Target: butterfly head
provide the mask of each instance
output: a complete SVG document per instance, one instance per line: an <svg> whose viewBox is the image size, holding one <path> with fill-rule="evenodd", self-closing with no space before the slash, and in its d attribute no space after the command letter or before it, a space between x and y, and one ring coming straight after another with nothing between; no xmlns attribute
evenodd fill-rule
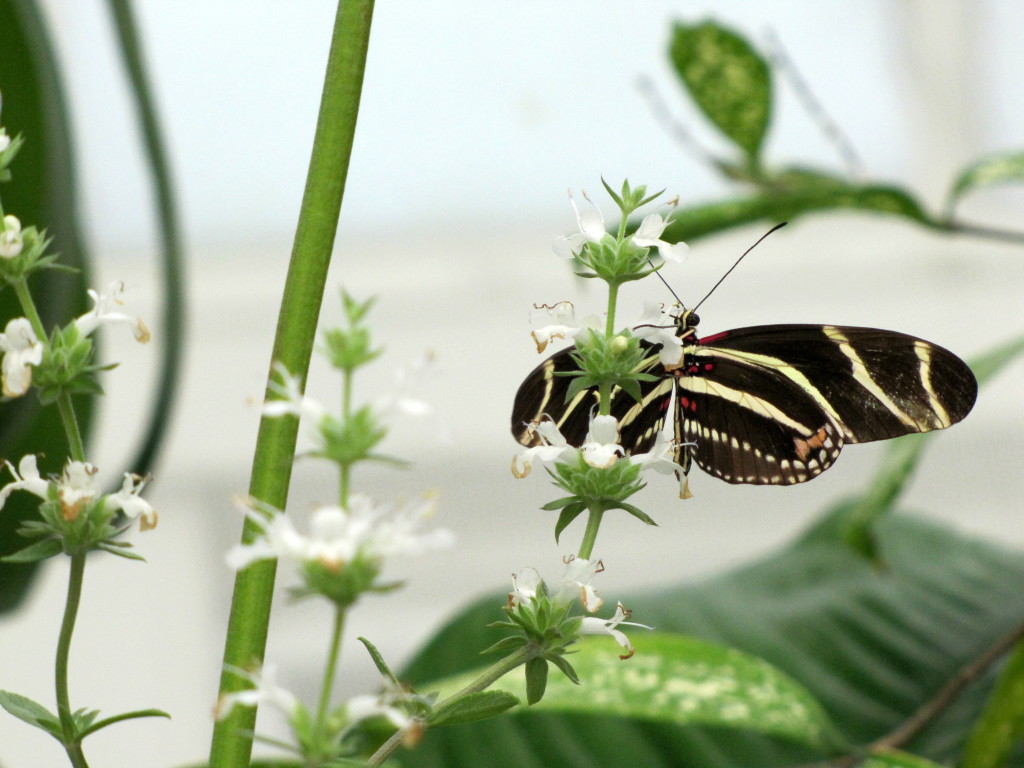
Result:
<svg viewBox="0 0 1024 768"><path fill-rule="evenodd" d="M688 336L694 336L696 326L700 323L700 318L693 309L683 309L677 314L673 315L676 322L677 330L677 335L684 338Z"/></svg>

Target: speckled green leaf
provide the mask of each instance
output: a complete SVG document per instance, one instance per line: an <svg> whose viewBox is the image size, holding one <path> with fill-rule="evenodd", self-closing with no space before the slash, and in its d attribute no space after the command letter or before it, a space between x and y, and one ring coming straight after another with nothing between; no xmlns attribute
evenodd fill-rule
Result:
<svg viewBox="0 0 1024 768"><path fill-rule="evenodd" d="M35 277L30 284L46 328L65 322L86 310L87 273L75 209L75 176L72 164L70 127L54 55L38 7L28 0L0 0L0 91L3 95L3 110L0 119L10 135L23 134L26 143L10 168L13 179L0 185L5 212L17 215L24 226L44 227L53 239L52 250L60 254L60 263L77 268L75 273L48 271ZM56 407L42 408L32 394L16 401L0 405L0 456L15 461L26 453L43 454L39 464L43 474L59 472L67 447ZM21 521L34 512L37 500L29 494L14 494L0 513L0 556L23 548L26 542L15 533ZM0 563L0 613L17 606L37 565ZM0 326L22 313L12 291L0 292ZM75 409L87 435L92 401L78 397Z"/></svg>
<svg viewBox="0 0 1024 768"><path fill-rule="evenodd" d="M1024 182L1024 151L1018 151L996 154L983 158L963 169L957 177L949 194L948 205L952 206L965 194L981 187L1001 183Z"/></svg>
<svg viewBox="0 0 1024 768"><path fill-rule="evenodd" d="M670 59L690 95L708 119L743 151L750 166L758 166L758 156L770 121L772 93L770 70L766 61L738 34L712 21L707 21L694 26L679 24L674 26L670 47Z"/></svg>
<svg viewBox="0 0 1024 768"><path fill-rule="evenodd" d="M822 707L806 689L762 659L697 638L633 630L629 633L637 653L627 661L620 658L620 648L609 638L588 638L580 643L580 652L571 657L582 684L577 687L562 675L551 675L543 700L530 711L627 717L679 724L750 730L821 748L834 741L836 733ZM513 673L491 687L525 700L525 686L522 673ZM442 693L460 690L473 679L473 672L438 683Z"/></svg>

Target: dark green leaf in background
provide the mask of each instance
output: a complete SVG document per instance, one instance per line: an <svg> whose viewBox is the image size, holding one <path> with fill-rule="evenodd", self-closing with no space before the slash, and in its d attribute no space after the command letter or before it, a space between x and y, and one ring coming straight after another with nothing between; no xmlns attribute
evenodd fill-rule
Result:
<svg viewBox="0 0 1024 768"><path fill-rule="evenodd" d="M771 76L768 63L740 36L710 20L694 26L677 23L674 27L670 47L670 58L686 89L708 119L744 152L748 167L759 167L759 153L770 121L772 98Z"/></svg>
<svg viewBox="0 0 1024 768"><path fill-rule="evenodd" d="M0 0L0 91L4 96L0 119L11 137L23 133L26 143L10 168L13 179L0 185L5 212L18 216L23 226L45 227L53 242L51 250L60 253L60 264L77 268L76 272L44 271L29 284L47 330L84 312L88 307L85 257L77 219L75 178L72 160L71 134L66 105L51 44L36 4L27 0ZM33 394L4 405L0 411L0 457L16 463L26 453L43 454L39 464L42 473L58 473L68 450L56 407L42 408ZM26 541L14 534L21 521L34 512L38 501L29 494L14 494L0 512L0 557L22 548ZM0 563L0 613L14 608L22 598L37 565ZM0 328L11 318L23 315L11 289L0 293ZM92 400L76 398L75 407L84 431L87 435Z"/></svg>

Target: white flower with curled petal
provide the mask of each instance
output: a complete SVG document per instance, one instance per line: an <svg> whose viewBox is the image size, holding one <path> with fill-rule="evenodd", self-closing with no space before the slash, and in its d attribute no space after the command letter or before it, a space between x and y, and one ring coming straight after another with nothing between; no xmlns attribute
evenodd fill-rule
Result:
<svg viewBox="0 0 1024 768"><path fill-rule="evenodd" d="M534 309L539 311L534 317L532 321L545 317L555 322L536 329L530 333L537 346L538 353L543 352L547 345L556 339L575 338L585 332L601 330L600 319L595 315L589 315L578 321L575 315L575 309L571 302L564 301L551 305L535 305Z"/></svg>
<svg viewBox="0 0 1024 768"><path fill-rule="evenodd" d="M91 335L100 325L110 325L121 324L128 325L137 341L141 343L147 343L150 339L150 332L141 319L111 309L111 305L121 305L125 287L123 281L113 281L105 293L100 293L91 289L87 291L94 303L93 309L76 319L75 324L82 337Z"/></svg>
<svg viewBox="0 0 1024 768"><path fill-rule="evenodd" d="M643 219L640 226L632 237L634 243L642 247L656 247L662 261L670 261L676 263L682 263L689 251L689 246L682 242L673 244L660 239L665 229L669 223L669 219L663 217L657 213L651 213Z"/></svg>
<svg viewBox="0 0 1024 768"><path fill-rule="evenodd" d="M8 322L4 333L0 335L0 349L4 353L0 370L2 370L2 387L3 395L9 397L18 397L27 393L32 381L32 367L39 365L42 361L44 346L38 340L29 320L22 317L13 319Z"/></svg>
<svg viewBox="0 0 1024 768"><path fill-rule="evenodd" d="M569 194L570 201L576 214L579 231L573 234L556 238L553 244L554 251L559 257L567 259L580 255L586 242L599 243L607 234L604 219L599 209L584 192L583 195L590 207L581 212L570 189Z"/></svg>
<svg viewBox="0 0 1024 768"><path fill-rule="evenodd" d="M158 518L157 512L146 500L142 499L140 495L149 479L130 473L125 473L121 490L107 497L109 505L115 509L120 509L128 518L140 520L140 530L145 531L156 527Z"/></svg>
<svg viewBox="0 0 1024 768"><path fill-rule="evenodd" d="M604 602L590 582L596 574L604 571L604 565L602 561L574 557L569 559L566 565L566 571L563 577L563 589L578 597L586 610L592 612L599 610Z"/></svg>
<svg viewBox="0 0 1024 768"><path fill-rule="evenodd" d="M83 505L93 500L99 495L99 491L95 486L94 478L98 471L96 467L88 462L74 461L68 461L57 484L58 497L61 503L63 518L68 521L76 519Z"/></svg>
<svg viewBox="0 0 1024 768"><path fill-rule="evenodd" d="M629 460L633 463L640 465L644 469L650 469L662 474L669 474L683 471L683 467L676 463L675 456L678 446L676 442L668 437L664 430L657 432L654 444L650 452L632 455ZM686 443L692 447L695 443Z"/></svg>
<svg viewBox="0 0 1024 768"><path fill-rule="evenodd" d="M623 447L618 444L619 438L619 428L617 419L609 415L598 415L591 420L590 427L585 441L580 449L586 462L590 465L596 467L610 467L624 452Z"/></svg>
<svg viewBox="0 0 1024 768"><path fill-rule="evenodd" d="M677 333L677 323L665 313L659 302L647 301L644 306L644 312L638 325L632 329L633 336L659 346L659 359L666 368L671 369L679 367L682 359L682 340Z"/></svg>
<svg viewBox="0 0 1024 768"><path fill-rule="evenodd" d="M3 218L3 229L0 233L0 258L13 258L19 255L22 251L24 244L20 220L16 217L12 215L5 215Z"/></svg>
<svg viewBox="0 0 1024 768"><path fill-rule="evenodd" d="M523 451L512 460L512 472L516 478L524 478L531 472L533 460L553 461L570 456L576 453L577 449L569 445L552 419L546 415L538 422L531 423L530 427L539 437L540 443Z"/></svg>
<svg viewBox="0 0 1024 768"><path fill-rule="evenodd" d="M3 462L14 479L0 489L0 510L4 505L9 495L15 491L22 490L27 491L44 500L48 498L49 482L41 477L37 466L37 457L33 454L27 454L20 461L17 469L8 461Z"/></svg>
<svg viewBox="0 0 1024 768"><path fill-rule="evenodd" d="M627 636L617 627L621 625L637 626L646 629L652 629L651 627L637 623L628 621L631 616L631 611L625 609L620 601L613 616L609 619L602 619L595 617L584 617L581 621L580 634L606 634L611 636L626 652L620 655L620 659L624 660L632 657L635 651Z"/></svg>

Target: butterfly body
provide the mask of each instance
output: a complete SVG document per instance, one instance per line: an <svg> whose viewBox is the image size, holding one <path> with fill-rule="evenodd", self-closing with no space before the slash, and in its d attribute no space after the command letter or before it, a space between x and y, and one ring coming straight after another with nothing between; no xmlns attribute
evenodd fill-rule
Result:
<svg viewBox="0 0 1024 768"><path fill-rule="evenodd" d="M667 419L672 419L676 460L687 473L693 462L709 473L731 483L786 485L807 481L832 466L845 444L867 442L948 427L964 418L975 402L978 385L968 365L941 346L902 333L869 328L823 325L775 325L740 328L700 338L696 334L697 315L686 309L675 320L683 352L676 365L665 367L654 344L640 342L649 352L637 370L658 377L653 381L642 381L640 402L616 387L611 394L611 413L619 420L621 443L627 453L649 452ZM585 439L592 411L598 402L596 388L584 390L567 403L565 398L575 365L568 348L549 357L528 376L517 393L512 416L512 433L522 445L536 445L540 438L529 425L547 416L553 420L569 444L580 446Z"/></svg>

